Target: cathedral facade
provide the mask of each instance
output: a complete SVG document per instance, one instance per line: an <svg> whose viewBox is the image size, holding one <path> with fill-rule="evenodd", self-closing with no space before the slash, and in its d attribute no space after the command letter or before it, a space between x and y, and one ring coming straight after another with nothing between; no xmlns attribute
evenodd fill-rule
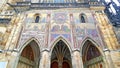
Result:
<svg viewBox="0 0 120 68"><path fill-rule="evenodd" d="M112 26L109 21L108 18L104 12L105 7L104 6L101 1L93 0L9 0L1 7L3 7L0 11L0 62L0 66L2 66L2 68L119 68L120 66L120 54L119 47L120 45L117 38Z"/></svg>

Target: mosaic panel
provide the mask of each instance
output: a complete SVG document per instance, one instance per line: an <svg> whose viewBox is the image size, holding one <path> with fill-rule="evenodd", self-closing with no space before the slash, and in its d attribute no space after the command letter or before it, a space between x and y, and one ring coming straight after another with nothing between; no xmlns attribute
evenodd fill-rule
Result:
<svg viewBox="0 0 120 68"><path fill-rule="evenodd" d="M71 42L71 35L69 34L63 34L61 35L67 39L67 40Z"/></svg>
<svg viewBox="0 0 120 68"><path fill-rule="evenodd" d="M59 36L61 36L65 38L70 42L71 42L71 35L69 34L51 34L51 41L53 41Z"/></svg>
<svg viewBox="0 0 120 68"><path fill-rule="evenodd" d="M51 32L62 32L60 31L65 32L70 32L70 30L68 26L66 25L54 25L51 30Z"/></svg>
<svg viewBox="0 0 120 68"><path fill-rule="evenodd" d="M98 35L98 33L96 29L87 29L87 35L90 37L100 45L102 45L102 44Z"/></svg>
<svg viewBox="0 0 120 68"><path fill-rule="evenodd" d="M45 45L45 39L44 41L45 37L45 36L41 34L34 34L34 32L30 33L24 33L22 34L20 39L19 46L17 47L22 47L24 43L26 43L29 39L33 37L37 39L40 43L41 45Z"/></svg>
<svg viewBox="0 0 120 68"><path fill-rule="evenodd" d="M20 47L31 38L33 37L37 39L41 45L45 45L45 34L44 33L45 29L45 25L41 25L41 26L34 24L29 24L31 25L27 24L26 27L25 29L24 27L23 33L21 35L19 45L18 47Z"/></svg>
<svg viewBox="0 0 120 68"><path fill-rule="evenodd" d="M67 18L67 14L63 12L59 13L55 13L53 16L53 20L58 24L61 24L66 22L68 17Z"/></svg>
<svg viewBox="0 0 120 68"><path fill-rule="evenodd" d="M80 46L82 41L84 38L86 34L85 33L85 29L82 28L78 26L76 28L76 32L77 38L76 38L78 41L77 40L78 46Z"/></svg>
<svg viewBox="0 0 120 68"><path fill-rule="evenodd" d="M96 29L87 29L87 35L89 35L91 37L98 37L98 33L97 33Z"/></svg>
<svg viewBox="0 0 120 68"><path fill-rule="evenodd" d="M64 25L62 25L61 28L62 31L66 32L70 32L70 28L69 30L68 26Z"/></svg>
<svg viewBox="0 0 120 68"><path fill-rule="evenodd" d="M60 25L56 25L52 27L51 32L56 32L61 30L60 27Z"/></svg>
<svg viewBox="0 0 120 68"><path fill-rule="evenodd" d="M44 25L40 24L36 24L32 23L30 24L26 24L26 27L25 27L23 32L32 31L45 32L46 28L45 23Z"/></svg>
<svg viewBox="0 0 120 68"><path fill-rule="evenodd" d="M101 43L100 39L98 35L98 33L96 29L90 29L82 28L79 26L77 26L76 29L76 34L77 38L75 39L77 39L77 43L78 47L80 46L82 42L86 37L90 37L91 38L95 41L100 45L101 45Z"/></svg>
<svg viewBox="0 0 120 68"><path fill-rule="evenodd" d="M52 41L60 35L61 34L51 34L51 41Z"/></svg>
<svg viewBox="0 0 120 68"><path fill-rule="evenodd" d="M85 29L78 27L76 29L76 33L78 37L84 37L85 33Z"/></svg>

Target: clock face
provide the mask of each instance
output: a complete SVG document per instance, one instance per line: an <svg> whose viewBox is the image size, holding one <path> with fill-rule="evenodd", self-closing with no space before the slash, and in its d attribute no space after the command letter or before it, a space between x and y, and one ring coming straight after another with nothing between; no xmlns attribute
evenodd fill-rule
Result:
<svg viewBox="0 0 120 68"><path fill-rule="evenodd" d="M65 23L67 19L67 14L65 13L55 13L53 18L55 18L53 20L57 23L62 24L60 23Z"/></svg>

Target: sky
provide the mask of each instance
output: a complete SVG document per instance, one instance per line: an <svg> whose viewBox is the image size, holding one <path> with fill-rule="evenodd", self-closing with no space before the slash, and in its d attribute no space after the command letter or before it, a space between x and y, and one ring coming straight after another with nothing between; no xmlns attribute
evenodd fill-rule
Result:
<svg viewBox="0 0 120 68"><path fill-rule="evenodd" d="M112 11L115 15L116 14L116 10L114 9L112 5L110 5L111 9L109 9L111 13ZM118 6L120 6L120 2L119 4L118 0L113 0L117 5ZM111 0L105 0L106 2L110 2Z"/></svg>
<svg viewBox="0 0 120 68"><path fill-rule="evenodd" d="M120 6L120 2L119 4L118 0L113 0L118 6ZM106 2L110 2L112 0L105 0Z"/></svg>
<svg viewBox="0 0 120 68"><path fill-rule="evenodd" d="M0 67L5 68L6 68L6 66L7 62L0 62Z"/></svg>

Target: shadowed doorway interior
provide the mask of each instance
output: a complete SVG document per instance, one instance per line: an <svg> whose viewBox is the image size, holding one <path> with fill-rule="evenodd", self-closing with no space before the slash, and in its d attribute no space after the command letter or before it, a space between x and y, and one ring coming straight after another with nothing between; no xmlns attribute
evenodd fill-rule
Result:
<svg viewBox="0 0 120 68"><path fill-rule="evenodd" d="M18 62L17 68L39 68L40 54L40 52L38 44L33 40L34 41L31 41L28 45L27 43L27 47L26 45L24 49L23 49Z"/></svg>
<svg viewBox="0 0 120 68"><path fill-rule="evenodd" d="M71 61L71 55L69 49L65 43L61 40L57 42L53 49L51 59L51 68L72 68Z"/></svg>
<svg viewBox="0 0 120 68"><path fill-rule="evenodd" d="M86 41L86 42L83 46L82 51L82 55L84 56L82 56L84 67L85 68L106 68L104 66L103 57L98 48L96 46L98 45L94 45L91 41Z"/></svg>

